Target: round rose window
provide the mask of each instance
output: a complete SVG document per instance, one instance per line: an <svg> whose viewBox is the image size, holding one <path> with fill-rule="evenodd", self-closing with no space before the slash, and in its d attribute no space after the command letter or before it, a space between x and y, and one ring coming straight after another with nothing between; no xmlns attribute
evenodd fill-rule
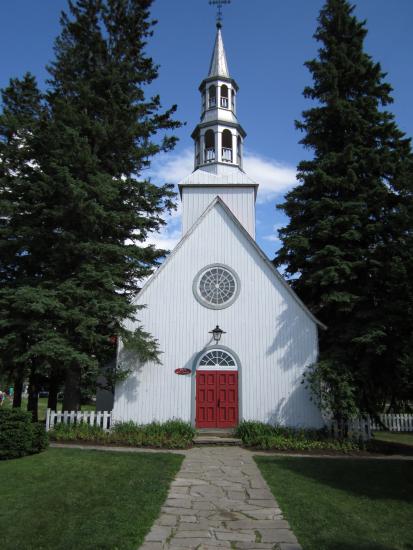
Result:
<svg viewBox="0 0 413 550"><path fill-rule="evenodd" d="M205 268L198 273L194 282L194 294L198 301L207 307L218 309L228 307L236 298L239 292L240 286L238 276L229 268L219 264L214 264Z"/></svg>

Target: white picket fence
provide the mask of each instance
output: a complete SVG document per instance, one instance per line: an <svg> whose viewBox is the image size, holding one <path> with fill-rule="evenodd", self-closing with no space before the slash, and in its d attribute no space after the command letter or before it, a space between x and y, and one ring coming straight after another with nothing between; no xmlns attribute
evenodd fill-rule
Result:
<svg viewBox="0 0 413 550"><path fill-rule="evenodd" d="M338 438L347 437L351 439L359 440L364 441L368 441L371 437L371 425L369 417L365 417L363 418L359 418L348 421L339 425L339 423L334 420L330 422L330 430L331 434L334 438Z"/></svg>
<svg viewBox="0 0 413 550"><path fill-rule="evenodd" d="M379 416L386 428L368 416L362 418L354 419L340 426L336 421L330 421L329 424L330 430L333 437L343 437L344 434L353 439L360 439L364 441L371 439L372 433L374 431L383 431L386 429L395 432L413 432L413 414L380 414Z"/></svg>
<svg viewBox="0 0 413 550"><path fill-rule="evenodd" d="M62 412L52 411L51 409L47 409L46 416L46 431L53 429L56 425L61 423L68 424L77 424L84 423L93 426L101 427L104 430L109 430L111 425L112 417L112 413L108 411L66 411Z"/></svg>
<svg viewBox="0 0 413 550"><path fill-rule="evenodd" d="M413 414L380 414L379 417L381 421L386 427L389 431L402 432L413 432ZM385 429L377 422L372 419L370 419L371 430L376 431L382 431Z"/></svg>

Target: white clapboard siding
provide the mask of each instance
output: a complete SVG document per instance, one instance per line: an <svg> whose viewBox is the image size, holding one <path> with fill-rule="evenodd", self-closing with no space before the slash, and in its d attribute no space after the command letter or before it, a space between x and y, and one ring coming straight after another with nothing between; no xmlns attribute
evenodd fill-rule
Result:
<svg viewBox="0 0 413 550"><path fill-rule="evenodd" d="M53 429L56 425L61 423L68 424L78 424L82 423L100 427L105 430L110 430L112 419L112 413L108 411L100 411L96 413L93 411L66 411L62 412L52 411L51 409L47 409L46 416L46 431Z"/></svg>
<svg viewBox="0 0 413 550"><path fill-rule="evenodd" d="M386 427L386 429L390 431L401 432L413 432L413 414L408 414L380 414L379 417L381 421ZM381 424L372 419L371 420L371 429L375 431L381 431L385 429Z"/></svg>
<svg viewBox="0 0 413 550"><path fill-rule="evenodd" d="M139 311L139 324L126 323L129 329L133 329L140 324L159 341L162 364L148 363L141 366L136 357L120 349L119 354L120 363L133 369L131 375L116 386L113 416L115 421L131 420L142 424L176 418L195 423L195 365L198 354L213 344L209 332L218 324L226 332L219 343L231 351L239 361L239 419L260 421L292 426L322 427L324 422L302 379L305 368L317 360L317 326L315 320L279 278L251 242L241 227L220 203L216 202L209 209L182 244L178 247L139 294L137 303L148 306ZM228 308L217 310L204 307L194 298L193 281L198 272L206 266L215 263L225 264L237 273L240 280L240 293L235 302ZM178 376L174 371L181 367L191 369L192 374Z"/></svg>
<svg viewBox="0 0 413 550"><path fill-rule="evenodd" d="M245 186L241 187L226 187L221 185L220 187L184 187L182 191L183 214L182 221L183 235L187 232L199 218L216 196L220 196L228 206L233 213L253 238L255 237L255 188Z"/></svg>

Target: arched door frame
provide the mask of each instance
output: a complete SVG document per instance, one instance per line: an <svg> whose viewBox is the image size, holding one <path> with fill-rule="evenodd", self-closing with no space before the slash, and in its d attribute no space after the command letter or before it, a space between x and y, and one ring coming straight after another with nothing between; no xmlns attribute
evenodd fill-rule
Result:
<svg viewBox="0 0 413 550"><path fill-rule="evenodd" d="M242 367L241 362L237 354L229 347L221 345L209 345L196 355L193 363L191 379L191 423L195 428L196 406L196 376L197 368L202 357L211 350L220 350L225 351L233 357L237 365L238 379L238 422L241 422L242 418Z"/></svg>

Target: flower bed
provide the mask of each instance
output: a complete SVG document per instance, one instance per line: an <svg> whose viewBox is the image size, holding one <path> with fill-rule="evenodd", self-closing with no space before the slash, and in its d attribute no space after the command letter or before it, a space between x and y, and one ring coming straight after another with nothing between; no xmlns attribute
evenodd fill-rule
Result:
<svg viewBox="0 0 413 550"><path fill-rule="evenodd" d="M245 446L263 450L296 451L335 451L347 453L360 450L361 446L358 441L333 439L329 437L326 430L322 430L295 428L291 428L250 421L240 422L235 435L240 438Z"/></svg>
<svg viewBox="0 0 413 550"><path fill-rule="evenodd" d="M58 442L83 442L106 445L113 445L139 447L149 447L158 448L181 449L187 448L191 446L195 431L190 424L179 420L170 420L164 423L158 423L154 422L146 425L139 425L133 422L127 422L115 423L109 431L105 431L101 428L83 423L75 424L57 424L49 433L51 439Z"/></svg>

